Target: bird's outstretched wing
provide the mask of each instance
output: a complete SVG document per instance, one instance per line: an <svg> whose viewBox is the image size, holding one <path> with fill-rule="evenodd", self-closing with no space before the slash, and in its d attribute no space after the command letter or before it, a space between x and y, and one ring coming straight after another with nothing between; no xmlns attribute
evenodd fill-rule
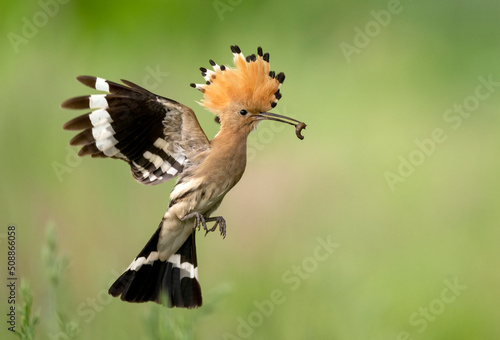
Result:
<svg viewBox="0 0 500 340"><path fill-rule="evenodd" d="M190 163L189 156L191 152L198 153L209 148L209 141L200 126L193 111L189 108L173 100L159 96L129 81L121 80L125 85L112 82L101 78L89 76L80 76L76 78L82 83L97 90L108 92L109 94L90 95L72 98L64 102L61 106L68 109L92 109L93 111L73 119L64 125L64 130L83 130L69 141L71 145L83 145L78 156L106 157L122 159L130 165L134 177L138 182L146 184L157 184L168 180L180 174Z"/></svg>

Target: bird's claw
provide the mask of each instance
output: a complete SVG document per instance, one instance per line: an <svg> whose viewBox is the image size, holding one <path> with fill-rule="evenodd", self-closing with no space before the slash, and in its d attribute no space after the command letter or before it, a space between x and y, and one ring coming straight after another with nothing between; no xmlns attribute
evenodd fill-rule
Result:
<svg viewBox="0 0 500 340"><path fill-rule="evenodd" d="M205 232L205 236L210 232L211 232L215 231L219 226L220 233L223 238L227 237L226 236L226 223L224 218L220 216L212 218L215 222L214 226L212 228L208 229L205 228L206 234Z"/></svg>
<svg viewBox="0 0 500 340"><path fill-rule="evenodd" d="M226 224L225 219L221 216L205 218L203 215L197 212L193 212L188 214L181 219L181 221L184 221L194 217L195 221L193 229L201 230L202 225L205 232L205 236L210 232L215 231L219 226L220 234L224 239L226 235ZM209 229L207 226L207 222L211 222L216 221L213 227Z"/></svg>

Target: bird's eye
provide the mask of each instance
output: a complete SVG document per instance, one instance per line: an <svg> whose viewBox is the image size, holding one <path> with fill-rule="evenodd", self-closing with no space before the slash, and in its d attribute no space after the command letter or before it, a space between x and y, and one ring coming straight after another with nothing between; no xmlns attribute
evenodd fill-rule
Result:
<svg viewBox="0 0 500 340"><path fill-rule="evenodd" d="M247 110L243 109L239 112L240 114L240 115L244 116L248 113Z"/></svg>

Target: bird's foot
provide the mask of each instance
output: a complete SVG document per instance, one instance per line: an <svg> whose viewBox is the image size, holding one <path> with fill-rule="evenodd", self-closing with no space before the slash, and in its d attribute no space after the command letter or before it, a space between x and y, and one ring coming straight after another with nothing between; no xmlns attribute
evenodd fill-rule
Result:
<svg viewBox="0 0 500 340"><path fill-rule="evenodd" d="M198 228L200 231L202 226L205 231L205 236L210 232L216 231L217 226L219 227L220 233L224 239L226 235L226 224L225 219L221 216L205 218L203 215L198 212L193 212L188 214L179 220L184 221L193 218L195 219L194 228ZM212 222L215 221L214 227L208 229L206 222Z"/></svg>
<svg viewBox="0 0 500 340"><path fill-rule="evenodd" d="M210 229L205 229L206 231L205 236L209 233L207 232L211 232L215 231L219 226L220 233L223 238L227 237L226 236L226 223L225 219L221 216L217 216L215 217L211 217L206 219L206 221L215 221L215 222L214 226Z"/></svg>
<svg viewBox="0 0 500 340"><path fill-rule="evenodd" d="M198 228L199 231L201 228L202 225L205 231L206 230L207 230L206 220L205 219L202 214L201 214L197 212L193 212L186 215L182 218L179 220L184 221L188 220L194 217L195 221L193 229Z"/></svg>

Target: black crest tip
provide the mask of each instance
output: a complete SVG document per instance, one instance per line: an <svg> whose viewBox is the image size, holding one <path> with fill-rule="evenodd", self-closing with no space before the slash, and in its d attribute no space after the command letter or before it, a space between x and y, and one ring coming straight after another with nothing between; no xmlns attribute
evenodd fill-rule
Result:
<svg viewBox="0 0 500 340"><path fill-rule="evenodd" d="M276 77L277 80L281 83L283 83L285 78L285 74L282 72L280 72Z"/></svg>
<svg viewBox="0 0 500 340"><path fill-rule="evenodd" d="M215 66L217 64L212 60L210 58L209 62L211 66Z"/></svg>
<svg viewBox="0 0 500 340"><path fill-rule="evenodd" d="M269 62L270 55L268 54L270 53L265 53L263 56L263 60L267 62Z"/></svg>
<svg viewBox="0 0 500 340"><path fill-rule="evenodd" d="M250 54L252 55L249 55L246 57L246 61L249 62L255 62L257 59L255 54Z"/></svg>
<svg viewBox="0 0 500 340"><path fill-rule="evenodd" d="M239 47L240 46L234 45L232 46L231 47L231 51L236 54L242 53L241 52L241 51Z"/></svg>
<svg viewBox="0 0 500 340"><path fill-rule="evenodd" d="M263 56L263 52L262 47L259 46L257 50L257 52L258 56L262 57Z"/></svg>

